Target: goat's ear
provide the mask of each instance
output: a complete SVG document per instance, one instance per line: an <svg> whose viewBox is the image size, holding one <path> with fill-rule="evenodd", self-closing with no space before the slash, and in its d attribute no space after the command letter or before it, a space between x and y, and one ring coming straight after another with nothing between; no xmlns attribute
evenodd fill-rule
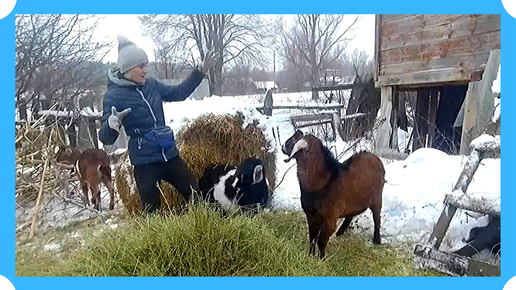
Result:
<svg viewBox="0 0 516 290"><path fill-rule="evenodd" d="M295 132L294 137L296 139L298 139L302 137L303 135L304 137L304 133L300 130L299 129Z"/></svg>
<svg viewBox="0 0 516 290"><path fill-rule="evenodd" d="M254 169L253 177L253 181L252 185L256 184L262 181L263 179L263 166L261 165L257 165Z"/></svg>

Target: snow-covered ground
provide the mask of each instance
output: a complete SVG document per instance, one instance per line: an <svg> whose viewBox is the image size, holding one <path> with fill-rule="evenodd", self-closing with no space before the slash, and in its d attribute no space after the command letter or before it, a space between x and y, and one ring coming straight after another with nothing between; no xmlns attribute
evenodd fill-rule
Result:
<svg viewBox="0 0 516 290"><path fill-rule="evenodd" d="M442 210L445 194L450 193L461 172L467 156L451 156L434 149L423 148L414 152L404 161L383 160L386 171L387 182L383 191L382 236L385 243L399 244L404 243L426 243ZM182 102L164 103L165 120L173 129L176 134L190 121L203 114L210 113L221 114L241 112L245 116L247 123L257 119L271 145L268 151L277 153L277 187L274 193L274 205L278 208L300 209L300 192L297 180L295 161L287 163L283 161L286 157L280 150L281 144L293 134L294 130L289 117L294 112L287 110L275 110L273 117L266 117L256 110L264 96L252 96L222 97L214 96L201 101L187 100ZM468 189L468 193L483 196L498 203L500 199L501 170L500 159L484 159L479 167ZM487 224L487 217L471 218L459 209L452 222L442 246L444 250L459 248L463 245L461 239L467 237L471 227ZM310 92L303 93L274 94L274 104L310 104L315 105L310 99ZM372 235L372 220L370 210L357 217L357 226ZM337 156L350 145L340 140L327 144ZM45 223L57 218L65 212L70 217L75 214L61 210L61 212L53 214L46 213ZM103 188L103 207L108 209L109 197L105 188ZM356 149L371 149L371 143L365 140ZM410 132L401 131L400 145L408 138ZM353 153L352 149L340 158L342 162ZM28 217L27 213L23 214L17 211L17 218ZM89 214L87 210L75 216L85 216ZM279 131L279 140L274 138Z"/></svg>

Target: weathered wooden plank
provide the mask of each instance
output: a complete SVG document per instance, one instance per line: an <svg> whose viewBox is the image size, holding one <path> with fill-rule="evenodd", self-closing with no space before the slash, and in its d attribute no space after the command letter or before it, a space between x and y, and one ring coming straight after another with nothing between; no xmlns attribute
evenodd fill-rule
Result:
<svg viewBox="0 0 516 290"><path fill-rule="evenodd" d="M433 245L434 249L439 249L443 239L449 227L451 221L457 209L455 206L449 205L445 205L445 208L442 212L437 222L434 227L433 231L430 237L428 242Z"/></svg>
<svg viewBox="0 0 516 290"><path fill-rule="evenodd" d="M477 18L482 16L482 14L416 14L411 16L398 19L386 22L382 22L382 28L383 32L382 36L403 34L407 33L426 29L463 20L472 19Z"/></svg>
<svg viewBox="0 0 516 290"><path fill-rule="evenodd" d="M374 76L374 80L375 82L378 80L379 70L380 61L379 54L381 42L381 27L380 29L382 19L382 15L378 14L375 17L375 44L374 61L373 65L374 73L373 71Z"/></svg>
<svg viewBox="0 0 516 290"><path fill-rule="evenodd" d="M471 82L469 83L464 104L464 114L462 126L461 143L460 150L460 154L469 154L469 145L472 139L473 128L476 126L477 120L477 103L478 95L480 91L481 81L477 82Z"/></svg>
<svg viewBox="0 0 516 290"><path fill-rule="evenodd" d="M333 116L331 120L330 120L326 118L320 118L316 115L301 115L299 116L304 116L300 119L296 119L295 116L291 117L291 121L297 130L298 129L313 126L328 124L332 124L335 120ZM349 119L354 119L364 117L370 114L360 113L359 113L351 115L347 115L340 117L341 121ZM339 126L335 127L338 131L338 127ZM335 114L334 112L332 115Z"/></svg>
<svg viewBox="0 0 516 290"><path fill-rule="evenodd" d="M491 86L493 81L496 77L500 60L500 50L496 49L491 52L490 56L485 69L482 80L480 82L470 83L466 97L464 123L461 141L461 154L467 154L469 149L468 147L472 139L475 138L483 133L490 122L492 117L494 104L493 103L494 94L491 90Z"/></svg>
<svg viewBox="0 0 516 290"><path fill-rule="evenodd" d="M475 53L442 58L433 59L428 61L424 61L408 62L392 64L382 64L380 68L380 75L394 75L408 73L427 71L431 70L452 68L474 70L480 69L487 63L489 56L489 51L481 53Z"/></svg>
<svg viewBox="0 0 516 290"><path fill-rule="evenodd" d="M302 124L295 123L294 126L296 130L299 129L307 127L323 125L327 124L331 124L332 122L331 120L328 120L324 121L318 121L310 122Z"/></svg>
<svg viewBox="0 0 516 290"><path fill-rule="evenodd" d="M468 276L499 276L501 275L501 271L500 267L486 263L473 259L469 259L469 265L467 273Z"/></svg>
<svg viewBox="0 0 516 290"><path fill-rule="evenodd" d="M423 61L428 61L437 58L441 58L474 53L485 53L496 48L500 48L500 31L495 31L486 33L453 39L454 40L449 40L402 47L394 49L385 50L381 50L380 53L381 64L387 64L404 62Z"/></svg>
<svg viewBox="0 0 516 290"><path fill-rule="evenodd" d="M446 40L451 40L462 37L466 37L489 32L500 31L500 14L484 14L477 17L469 17L469 15L463 15L457 18L452 18L441 23L437 23L436 26L419 29L421 27L415 27L414 30L390 35L381 35L381 41L380 50L384 50L435 42Z"/></svg>
<svg viewBox="0 0 516 290"><path fill-rule="evenodd" d="M325 121L332 120L332 114L328 113L324 113L322 114L316 114L300 115L296 115L291 117L292 120L297 123L298 122L320 121Z"/></svg>
<svg viewBox="0 0 516 290"><path fill-rule="evenodd" d="M454 276L500 276L500 267L451 253L441 251L420 245L416 245L414 252L414 263L417 268L430 268Z"/></svg>
<svg viewBox="0 0 516 290"><path fill-rule="evenodd" d="M414 263L417 268L431 268L450 275L457 276L463 276L466 274L469 264L469 258L453 254L446 253L430 247L426 247L421 245L416 245L414 252Z"/></svg>
<svg viewBox="0 0 516 290"><path fill-rule="evenodd" d="M414 14L381 14L382 18L382 22L387 22L404 18L410 17L416 15Z"/></svg>
<svg viewBox="0 0 516 290"><path fill-rule="evenodd" d="M453 69L444 69L427 71L404 74L396 75L392 75L380 76L376 85L380 87L395 85L423 84L438 83L446 83L458 81L469 81L471 73L465 70L452 68Z"/></svg>
<svg viewBox="0 0 516 290"><path fill-rule="evenodd" d="M369 85L367 84L356 84L351 83L347 84L344 84L332 86L326 86L314 87L310 90L315 91L324 91L343 90L347 90L352 89L356 87L366 87Z"/></svg>

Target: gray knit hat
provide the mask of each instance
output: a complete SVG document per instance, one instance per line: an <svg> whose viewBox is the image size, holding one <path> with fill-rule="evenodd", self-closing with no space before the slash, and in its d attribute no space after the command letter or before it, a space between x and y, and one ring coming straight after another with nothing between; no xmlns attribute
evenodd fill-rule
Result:
<svg viewBox="0 0 516 290"><path fill-rule="evenodd" d="M126 37L121 35L117 36L119 44L118 49L118 65L121 72L124 73L133 68L143 63L148 62L148 57L144 50L137 46Z"/></svg>

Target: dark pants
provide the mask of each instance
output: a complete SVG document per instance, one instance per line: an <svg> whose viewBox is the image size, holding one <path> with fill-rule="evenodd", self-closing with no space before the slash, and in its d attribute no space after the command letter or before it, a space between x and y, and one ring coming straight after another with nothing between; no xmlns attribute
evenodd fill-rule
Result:
<svg viewBox="0 0 516 290"><path fill-rule="evenodd" d="M192 189L199 193L197 181L191 171L188 169L186 164L178 154L176 157L165 163L156 163L134 166L134 174L137 185L144 210L151 213L161 208L160 191L157 187L162 179L168 182L178 190L186 201L189 201L192 194Z"/></svg>

